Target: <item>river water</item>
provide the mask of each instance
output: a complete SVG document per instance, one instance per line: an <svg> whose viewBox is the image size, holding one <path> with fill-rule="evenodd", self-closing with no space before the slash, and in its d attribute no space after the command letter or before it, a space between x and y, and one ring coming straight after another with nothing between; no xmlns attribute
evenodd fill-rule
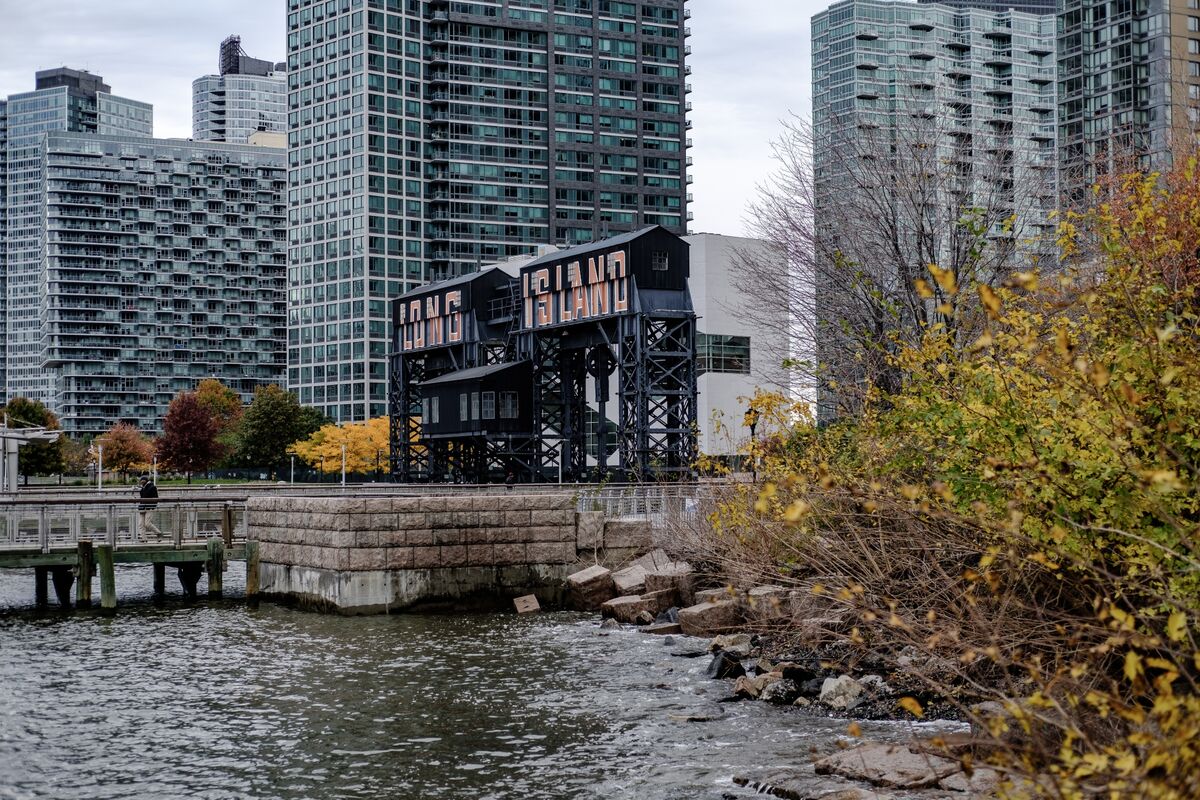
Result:
<svg viewBox="0 0 1200 800"><path fill-rule="evenodd" d="M118 567L119 614L32 612L32 570L0 570L0 798L471 798L631 798L655 800L751 796L731 782L735 774L757 775L807 762L810 749L829 750L847 722L757 703L716 703L730 692L727 683L705 678L706 660L676 654L703 648L702 640L648 636L631 629L601 633L592 614L417 614L348 618L301 612L265 603L254 609L236 597L245 581L231 563L226 600L184 604L177 594L158 608L151 601L150 568ZM867 735L893 737L904 733L889 723L862 723ZM689 716L710 716L714 721L686 721Z"/></svg>

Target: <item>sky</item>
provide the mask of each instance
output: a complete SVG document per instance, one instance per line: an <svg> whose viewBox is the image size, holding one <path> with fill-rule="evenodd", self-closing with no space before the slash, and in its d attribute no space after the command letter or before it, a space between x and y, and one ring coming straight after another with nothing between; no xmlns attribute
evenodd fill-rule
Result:
<svg viewBox="0 0 1200 800"><path fill-rule="evenodd" d="M218 43L229 34L240 34L243 47L252 57L285 61L285 0L0 0L0 97L34 88L34 71L60 66L82 68L103 76L116 95L153 103L156 137L189 137L191 132L191 80L217 71ZM773 168L770 144L780 131L780 122L792 113L808 115L811 92L810 79L809 17L827 4L816 0L690 0L692 112L692 231L745 235L747 207Z"/></svg>

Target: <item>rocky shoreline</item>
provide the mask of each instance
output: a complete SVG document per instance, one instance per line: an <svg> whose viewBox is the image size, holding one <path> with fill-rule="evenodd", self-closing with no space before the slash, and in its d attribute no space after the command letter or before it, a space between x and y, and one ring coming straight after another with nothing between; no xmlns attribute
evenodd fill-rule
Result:
<svg viewBox="0 0 1200 800"><path fill-rule="evenodd" d="M686 562L674 561L663 551L657 549L615 572L597 564L567 577L569 602L577 609L602 613L602 629L633 625L647 635L696 637L709 640L688 650L685 645L674 655L708 658L707 676L728 683L730 694L718 702L760 701L806 714L847 719L848 736L838 741L839 750L788 770L734 777L734 783L760 794L796 800L932 800L994 797L1002 776L987 767L973 767L969 732L898 744L857 739L855 719L912 721L911 703L917 703L925 720L962 720L960 705L931 694L917 675L949 670L952 666L915 652L902 652L894 659L851 657L848 650L829 644L799 647L782 645L767 632L749 632L792 600L787 590L777 586L698 588L699 578Z"/></svg>

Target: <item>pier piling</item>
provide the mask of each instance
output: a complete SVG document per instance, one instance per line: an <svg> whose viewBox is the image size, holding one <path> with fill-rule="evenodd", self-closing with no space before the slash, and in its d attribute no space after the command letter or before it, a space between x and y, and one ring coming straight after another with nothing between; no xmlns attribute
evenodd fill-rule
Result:
<svg viewBox="0 0 1200 800"><path fill-rule="evenodd" d="M100 579L101 591L101 608L103 612L114 613L116 608L116 597L113 547L109 544L102 544L95 548L96 561Z"/></svg>
<svg viewBox="0 0 1200 800"><path fill-rule="evenodd" d="M76 581L76 608L89 608L92 603L92 579L95 574L95 563L93 549L93 544L91 540L80 540L77 544Z"/></svg>
<svg viewBox="0 0 1200 800"><path fill-rule="evenodd" d="M35 566L35 603L37 608L42 609L48 607L48 580L49 568L45 566Z"/></svg>
<svg viewBox="0 0 1200 800"><path fill-rule="evenodd" d="M223 591L223 579L225 544L223 538L213 537L208 540L208 558L206 564L206 569L208 573L208 597L221 598Z"/></svg>
<svg viewBox="0 0 1200 800"><path fill-rule="evenodd" d="M152 566L153 568L153 592L156 600L161 599L165 597L165 563L161 562L154 562Z"/></svg>

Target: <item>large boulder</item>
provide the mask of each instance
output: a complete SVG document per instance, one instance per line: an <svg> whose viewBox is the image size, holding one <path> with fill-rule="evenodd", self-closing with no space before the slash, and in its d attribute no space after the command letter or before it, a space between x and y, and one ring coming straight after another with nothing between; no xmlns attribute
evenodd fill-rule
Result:
<svg viewBox="0 0 1200 800"><path fill-rule="evenodd" d="M961 767L958 762L928 753L915 752L904 746L878 743L868 743L833 754L815 762L814 769L819 774L833 774L856 780L866 781L875 786L900 789L919 789L933 786L943 779L960 771Z"/></svg>
<svg viewBox="0 0 1200 800"><path fill-rule="evenodd" d="M695 576L689 564L685 562L671 562L665 565L657 566L645 575L645 587L647 592L671 589L677 592L682 603L689 605L694 604L694 586Z"/></svg>
<svg viewBox="0 0 1200 800"><path fill-rule="evenodd" d="M672 589L657 591L647 591L640 596L649 603L650 611L656 616L672 608L676 607L677 597L676 591Z"/></svg>
<svg viewBox="0 0 1200 800"><path fill-rule="evenodd" d="M602 616L614 618L621 622L628 624L637 624L640 616L644 612L649 613L650 608L647 602L637 595L615 597L601 605Z"/></svg>
<svg viewBox="0 0 1200 800"><path fill-rule="evenodd" d="M646 580L647 569L639 564L634 564L612 573L612 578L615 588L619 595L625 595L640 594L646 590Z"/></svg>
<svg viewBox="0 0 1200 800"><path fill-rule="evenodd" d="M779 705L790 705L801 696L800 686L793 681L785 678L777 673L767 673L762 677L773 677L766 684L760 692L759 699L766 702Z"/></svg>
<svg viewBox="0 0 1200 800"><path fill-rule="evenodd" d="M745 675L745 670L740 660L730 654L719 650L714 656L706 671L708 677L716 679L738 678Z"/></svg>
<svg viewBox="0 0 1200 800"><path fill-rule="evenodd" d="M701 603L679 610L679 621L684 633L691 636L711 636L738 628L741 623L741 615L738 603L732 600L721 600Z"/></svg>
<svg viewBox="0 0 1200 800"><path fill-rule="evenodd" d="M611 571L601 565L595 565L567 576L568 592L573 606L579 610L594 611L600 609L603 604L617 595Z"/></svg>
<svg viewBox="0 0 1200 800"><path fill-rule="evenodd" d="M752 637L748 634L739 633L715 636L710 642L708 646L709 651L713 652L723 650L740 659L748 658L751 654L753 647Z"/></svg>
<svg viewBox="0 0 1200 800"><path fill-rule="evenodd" d="M842 675L835 677L827 678L823 681L819 697L820 702L831 708L839 710L851 710L867 699L867 690L862 684L848 675Z"/></svg>

